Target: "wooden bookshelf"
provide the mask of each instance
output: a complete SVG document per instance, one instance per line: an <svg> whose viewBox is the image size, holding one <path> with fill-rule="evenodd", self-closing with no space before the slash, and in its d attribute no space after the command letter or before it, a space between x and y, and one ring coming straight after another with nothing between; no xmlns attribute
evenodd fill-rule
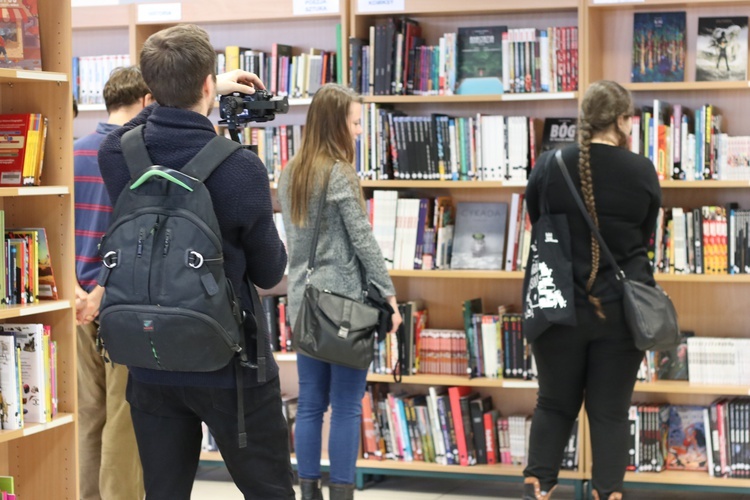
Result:
<svg viewBox="0 0 750 500"><path fill-rule="evenodd" d="M695 471L681 471L667 470L659 473L644 473L626 472L625 479L625 483L640 483L652 485L695 486L709 487L711 489L722 489L727 488L748 490L748 480L735 478L711 477L707 472Z"/></svg>
<svg viewBox="0 0 750 500"><path fill-rule="evenodd" d="M663 380L654 382L638 382L635 387L635 392L640 393L663 394L697 395L720 396L746 396L750 395L750 387L739 385L722 385L700 384L691 383L686 381L673 381Z"/></svg>
<svg viewBox="0 0 750 500"><path fill-rule="evenodd" d="M357 467L375 471L385 471L392 470L433 473L434 474L449 474L454 473L487 476L513 476L522 477L524 467L501 464L491 465L478 465L470 466L444 465L415 461L411 462L388 460L367 460L361 459L357 461ZM582 480L586 478L584 471L560 471L560 479L575 479Z"/></svg>
<svg viewBox="0 0 750 500"><path fill-rule="evenodd" d="M14 476L17 498L78 498L76 343L73 302L75 281L72 128L71 83L71 6L68 0L38 0L41 45L44 71L0 69L0 108L3 113L42 113L49 121L42 187L0 187L0 208L4 211L6 227L45 227L60 300L39 302L23 306L0 306L0 318L5 322L39 322L52 326L52 339L56 341L58 361L57 377L59 414L50 422L41 424L26 423L23 429L16 431L0 431L0 475Z"/></svg>
<svg viewBox="0 0 750 500"><path fill-rule="evenodd" d="M699 82L691 82L686 82L647 83L627 83L622 86L634 92L692 91L729 90L743 90L750 89L750 81L739 81L719 82L715 81Z"/></svg>

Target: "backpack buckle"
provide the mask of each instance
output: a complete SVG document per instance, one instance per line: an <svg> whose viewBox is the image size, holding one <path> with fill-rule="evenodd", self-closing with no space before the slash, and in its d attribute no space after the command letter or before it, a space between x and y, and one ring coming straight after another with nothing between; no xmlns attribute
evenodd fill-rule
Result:
<svg viewBox="0 0 750 500"><path fill-rule="evenodd" d="M118 256L116 251L110 251L102 257L102 261L103 265L108 269L112 269L116 267L118 262Z"/></svg>
<svg viewBox="0 0 750 500"><path fill-rule="evenodd" d="M200 253L192 250L188 250L186 256L186 265L191 268L198 269L203 266L204 258Z"/></svg>

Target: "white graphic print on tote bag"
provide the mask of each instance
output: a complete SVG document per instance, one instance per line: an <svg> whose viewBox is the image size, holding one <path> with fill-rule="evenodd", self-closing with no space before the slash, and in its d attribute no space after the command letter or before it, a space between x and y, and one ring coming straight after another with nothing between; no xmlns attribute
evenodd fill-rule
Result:
<svg viewBox="0 0 750 500"><path fill-rule="evenodd" d="M525 318L533 318L535 313L535 309L563 309L568 305L562 293L555 283L553 273L553 269L544 262L539 260L539 255L535 242L531 247L532 258L529 283L526 297ZM545 243L557 243L557 241L552 233L545 233Z"/></svg>

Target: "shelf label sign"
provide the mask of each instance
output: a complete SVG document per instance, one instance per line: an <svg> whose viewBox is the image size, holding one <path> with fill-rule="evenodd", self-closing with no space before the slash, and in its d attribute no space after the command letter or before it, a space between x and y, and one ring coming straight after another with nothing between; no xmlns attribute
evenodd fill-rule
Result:
<svg viewBox="0 0 750 500"><path fill-rule="evenodd" d="M339 14L339 8L340 0L293 0L293 15L296 16L330 14Z"/></svg>
<svg viewBox="0 0 750 500"><path fill-rule="evenodd" d="M139 23L152 22L175 22L180 21L182 17L181 8L181 3L158 3L154 4L139 4L137 19Z"/></svg>
<svg viewBox="0 0 750 500"><path fill-rule="evenodd" d="M358 12L362 13L383 12L405 11L405 0L358 0Z"/></svg>

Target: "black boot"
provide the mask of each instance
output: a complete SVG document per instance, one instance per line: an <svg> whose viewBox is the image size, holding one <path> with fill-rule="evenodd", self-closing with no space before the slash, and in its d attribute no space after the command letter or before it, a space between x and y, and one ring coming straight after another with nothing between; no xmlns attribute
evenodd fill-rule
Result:
<svg viewBox="0 0 750 500"><path fill-rule="evenodd" d="M354 496L354 484L330 484L329 487L330 496L330 500L353 500Z"/></svg>
<svg viewBox="0 0 750 500"><path fill-rule="evenodd" d="M323 500L320 481L319 479L312 480L308 479L300 479L301 500Z"/></svg>

